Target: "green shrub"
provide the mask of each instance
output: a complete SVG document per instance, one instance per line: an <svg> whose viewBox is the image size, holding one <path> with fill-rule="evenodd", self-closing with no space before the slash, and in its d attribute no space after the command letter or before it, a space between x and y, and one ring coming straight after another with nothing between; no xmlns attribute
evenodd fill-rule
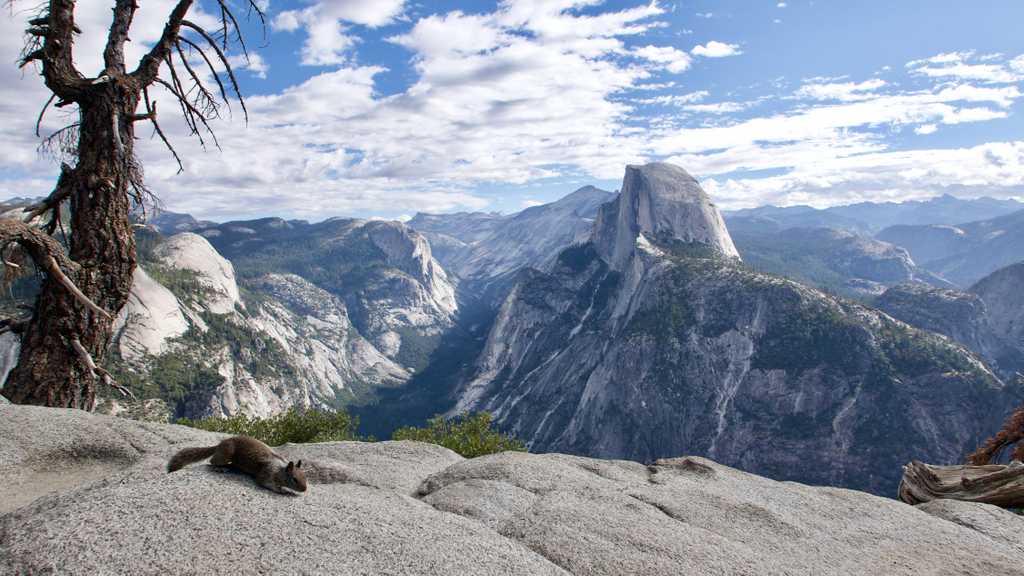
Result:
<svg viewBox="0 0 1024 576"><path fill-rule="evenodd" d="M267 418L258 418L241 415L228 418L219 418L213 417L196 420L185 418L180 419L175 423L204 430L235 435L244 435L256 438L271 446L277 446L287 443L302 443L357 440L358 418L350 415L345 411L330 412L315 410L299 410L292 408L286 412Z"/></svg>
<svg viewBox="0 0 1024 576"><path fill-rule="evenodd" d="M400 428L393 433L392 440L411 440L436 444L446 447L465 457L469 458L506 451L526 451L525 444L519 440L501 433L491 428L492 416L485 412L465 414L449 420L439 415L429 419L426 428L406 427Z"/></svg>

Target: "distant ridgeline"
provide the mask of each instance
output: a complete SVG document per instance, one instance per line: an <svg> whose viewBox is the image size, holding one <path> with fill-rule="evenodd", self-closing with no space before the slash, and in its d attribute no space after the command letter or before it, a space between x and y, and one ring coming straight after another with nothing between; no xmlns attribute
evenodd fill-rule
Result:
<svg viewBox="0 0 1024 576"><path fill-rule="evenodd" d="M1024 368L1024 310L1016 286L1024 285L1024 265L1003 267L1024 253L1024 206L1011 201L939 199L895 205L870 203L824 210L766 207L721 215L695 179L675 165L627 166L621 195L586 186L558 201L510 215L488 213L418 214L408 224L337 218L314 224L272 218L216 224L161 210L147 210L148 226L137 233L140 261L130 302L121 313L107 367L144 401L104 400L103 410L143 418L272 415L294 406L354 410L368 432L380 437L441 412L489 411L499 428L525 441L530 449L645 461L691 453L774 478L846 486L893 496L902 463L914 458L936 463L956 462L999 427L1004 416L1024 399L1014 374ZM8 307L32 298L35 286L25 279L6 297ZM16 339L7 334L0 342L7 365L15 359ZM950 237L937 245L929 241L936 234Z"/></svg>

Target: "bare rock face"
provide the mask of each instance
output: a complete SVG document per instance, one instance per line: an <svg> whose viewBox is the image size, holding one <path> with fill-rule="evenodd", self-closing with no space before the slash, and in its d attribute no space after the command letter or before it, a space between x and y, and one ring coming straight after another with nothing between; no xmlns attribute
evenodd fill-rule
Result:
<svg viewBox="0 0 1024 576"><path fill-rule="evenodd" d="M987 305L992 324L997 333L1012 344L1024 350L1024 261L998 270L981 280L971 288L971 292L978 295Z"/></svg>
<svg viewBox="0 0 1024 576"><path fill-rule="evenodd" d="M189 329L190 324L177 298L171 291L151 278L140 265L134 272L132 288L127 302L116 318L113 331L113 341L123 358L131 362L139 361L147 355L156 356L166 351L169 340L181 336ZM237 294L237 286L231 284Z"/></svg>
<svg viewBox="0 0 1024 576"><path fill-rule="evenodd" d="M617 207L601 211L595 226L594 243L602 257L616 270L621 270L635 252L637 239L642 235L649 240L655 239L660 242L679 241L684 243L705 245L725 256L738 259L739 255L729 235L720 213L694 178L681 168L666 163L655 163L642 166L627 166Z"/></svg>
<svg viewBox="0 0 1024 576"><path fill-rule="evenodd" d="M484 410L492 412L501 427L528 442L532 450L647 461L689 452L774 478L857 488L888 495L895 493L902 464L914 458L937 463L956 462L999 425L1010 409L1020 403L1021 391L1005 384L969 351L941 336L914 329L874 310L786 280L754 272L738 264L708 198L682 170L661 166L628 169L621 202L604 207L596 223L592 242L565 249L550 272L524 272L502 305L473 371L457 391L454 412Z"/></svg>
<svg viewBox="0 0 1024 576"><path fill-rule="evenodd" d="M130 382L142 382L141 400L153 401L152 395L163 393L164 413L172 417L234 416L239 414L266 417L293 407L331 409L372 396L377 388L401 385L411 374L378 350L354 328L343 301L295 274L268 274L249 281L249 287L257 296L248 308L234 299L239 293L232 267L201 236L180 234L156 246L157 262L145 262L136 272L131 298L119 316L115 329L116 369ZM101 409L113 413L159 412L109 401ZM170 284L173 291L150 277L143 266L155 267ZM190 276L178 277L180 271L191 272Z"/></svg>
<svg viewBox="0 0 1024 576"><path fill-rule="evenodd" d="M441 248L444 256L439 258L446 267L464 280L485 282L512 274L525 267L547 270L561 250L577 242L586 241L593 227L593 221L600 206L615 198L615 194L590 186L585 186L554 202L528 208L518 213L506 216L479 213L442 215L418 214L408 225L428 235L432 246Z"/></svg>
<svg viewBox="0 0 1024 576"><path fill-rule="evenodd" d="M154 249L154 255L160 263L172 268L194 272L199 282L208 289L208 293L204 294L203 303L212 313L221 314L232 312L241 303L233 265L218 253L203 236L189 232L173 235Z"/></svg>
<svg viewBox="0 0 1024 576"><path fill-rule="evenodd" d="M283 457L303 460L310 486L302 496L283 496L261 488L248 477L198 464L168 475L164 470L167 459L180 448L213 445L222 436L177 426L148 424L76 411L4 405L0 407L0 574L313 574L650 575L677 574L847 575L1022 575L1024 519L991 506L969 503L910 505L853 491L771 481L697 457L660 460L651 465L550 454L506 453L466 460L445 448L413 442L344 442L277 447Z"/></svg>
<svg viewBox="0 0 1024 576"><path fill-rule="evenodd" d="M1024 369L1024 341L1015 341L1005 327L1013 324L1013 314L1024 315L1024 301L1020 301L1018 284L1013 283L1012 296L1008 302L997 295L999 282L994 281L983 285L984 291L993 302L1003 303L1003 308L993 311L979 294L950 289L942 289L916 284L903 284L890 288L875 301L876 306L893 317L919 328L945 335L976 353L1005 378L1011 379L1018 370Z"/></svg>
<svg viewBox="0 0 1024 576"><path fill-rule="evenodd" d="M423 236L401 223L340 218L314 223L267 218L259 220L227 223L200 230L220 252L249 277L267 272L297 274L343 301L355 328L387 357L405 367L417 369L421 367L444 331L452 326L457 309L453 285L446 272L434 258L429 244Z"/></svg>

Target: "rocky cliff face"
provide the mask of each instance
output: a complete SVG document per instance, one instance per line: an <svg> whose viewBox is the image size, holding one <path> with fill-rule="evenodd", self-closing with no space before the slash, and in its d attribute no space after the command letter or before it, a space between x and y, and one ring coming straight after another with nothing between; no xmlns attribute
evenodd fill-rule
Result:
<svg viewBox="0 0 1024 576"><path fill-rule="evenodd" d="M277 447L283 457L303 460L310 488L294 498L271 493L240 474L215 472L210 466L195 465L169 475L163 470L168 458L180 448L215 444L222 436L177 426L147 424L67 410L0 405L0 574L166 574L183 572L209 574L321 573L423 575L446 574L528 575L711 574L808 575L1024 574L1019 560L1024 551L1024 518L988 505L940 500L916 507L862 493L771 481L700 458L670 458L646 466L637 462L595 460L557 454L506 453L466 460L442 447L411 442L341 442Z"/></svg>
<svg viewBox="0 0 1024 576"><path fill-rule="evenodd" d="M154 259L144 262L137 270L131 298L119 316L114 340L115 356L112 369L144 399L155 396L169 402L170 415L195 417L241 415L268 416L293 406L331 408L370 397L377 388L397 385L408 378L408 372L381 353L354 328L343 301L300 277L288 274L266 274L248 281L249 301L243 304L232 264L221 257L203 237L185 232L167 239L153 249ZM157 279L146 272L147 266Z"/></svg>
<svg viewBox="0 0 1024 576"><path fill-rule="evenodd" d="M917 263L959 286L966 288L996 270L1018 262L1024 253L1024 211L1018 211L1000 217L950 226L897 226L879 232L878 238L907 248Z"/></svg>
<svg viewBox="0 0 1024 576"><path fill-rule="evenodd" d="M952 288L952 284L917 266L904 248L850 231L834 228L790 228L780 231L767 231L757 232L749 230L733 236L744 261L756 270L787 276L803 283L853 297L867 297L879 295L888 287L903 283L921 283Z"/></svg>
<svg viewBox="0 0 1024 576"><path fill-rule="evenodd" d="M986 300L977 294L948 289L942 289L920 285L900 285L889 289L874 302L876 306L893 317L919 328L945 335L975 352L1006 379L1012 379L1017 370L1024 368L1024 342L1015 343L997 326L1001 323L988 307ZM1018 315L1024 303L1018 301L1016 306Z"/></svg>
<svg viewBox="0 0 1024 576"><path fill-rule="evenodd" d="M998 270L981 280L972 287L971 292L978 295L987 305L992 325L997 334L1020 349L1024 350L1024 261ZM1024 372L1024 364L1019 368Z"/></svg>
<svg viewBox="0 0 1024 576"><path fill-rule="evenodd" d="M474 281L485 281L509 275L525 267L547 269L562 249L574 243L586 240L593 226L593 221L599 207L614 198L615 194L587 185L554 202L529 208L513 215L503 217L491 214L463 214L439 215L419 214L409 222L410 227L428 234L432 245L441 245L446 252L442 261L446 268L463 279Z"/></svg>
<svg viewBox="0 0 1024 576"><path fill-rule="evenodd" d="M876 300L876 305L890 315L909 324L947 336L977 353L1005 379L1012 380L1024 371L1024 301L1021 297L1021 288L1024 284L1024 262L998 270L980 281L967 292L916 285L902 285L891 288Z"/></svg>
<svg viewBox="0 0 1024 576"><path fill-rule="evenodd" d="M424 237L400 223L349 219L334 219L315 224L272 219L227 223L197 231L233 262L244 278L253 279L268 273L295 274L322 288L343 302L355 328L389 358L407 368L421 369L442 333L452 326L457 309L454 288L445 271L433 257L430 246Z"/></svg>
<svg viewBox="0 0 1024 576"><path fill-rule="evenodd" d="M664 243L678 242L702 245L726 257L739 259L739 255L727 231L721 215L694 178L680 168L669 164L657 163L644 166L627 166L618 202L602 209L594 225L593 242L600 256L615 270L622 270L635 254L638 248L637 238Z"/></svg>
<svg viewBox="0 0 1024 576"><path fill-rule="evenodd" d="M621 200L601 209L591 243L563 250L550 273L525 273L502 306L473 376L460 388L456 410L491 410L502 426L528 441L532 449L647 461L682 452L706 455L725 463L778 478L856 487L890 495L895 490L902 462L914 457L933 462L956 462L984 436L997 428L1006 412L1019 403L1019 391L1009 389L972 354L943 338L913 329L871 309L831 297L797 283L752 272L740 265L720 217L697 184L683 170L658 165L628 168Z"/></svg>
<svg viewBox="0 0 1024 576"><path fill-rule="evenodd" d="M203 295L203 307L216 314L224 314L234 311L236 306L242 306L233 265L213 249L207 240L196 234L185 232L169 237L154 249L153 256L156 264L182 271L194 273L199 288Z"/></svg>
<svg viewBox="0 0 1024 576"><path fill-rule="evenodd" d="M180 302L173 292L151 278L141 266L135 269L132 288L128 301L116 318L113 331L113 342L124 359L134 362L140 361L146 356L158 356L167 350L169 341L184 334L191 326L186 313L195 318L194 312ZM237 291L232 274L231 285L237 295Z"/></svg>

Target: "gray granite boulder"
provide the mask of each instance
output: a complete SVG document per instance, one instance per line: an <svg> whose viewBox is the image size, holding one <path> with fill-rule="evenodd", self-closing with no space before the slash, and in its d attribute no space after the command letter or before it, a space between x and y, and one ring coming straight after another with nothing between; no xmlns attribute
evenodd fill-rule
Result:
<svg viewBox="0 0 1024 576"><path fill-rule="evenodd" d="M169 475L163 469L168 457L182 447L214 444L221 436L176 426L146 423L82 412L7 405L0 412L0 574L810 574L1024 574L1022 518L991 507L963 503L926 505L919 508L858 492L776 482L696 458L665 459L651 466L554 454L506 453L467 460L441 447L411 442L345 442L279 447L284 456L304 459L311 488L302 495L282 496L258 487L250 478L199 464Z"/></svg>

